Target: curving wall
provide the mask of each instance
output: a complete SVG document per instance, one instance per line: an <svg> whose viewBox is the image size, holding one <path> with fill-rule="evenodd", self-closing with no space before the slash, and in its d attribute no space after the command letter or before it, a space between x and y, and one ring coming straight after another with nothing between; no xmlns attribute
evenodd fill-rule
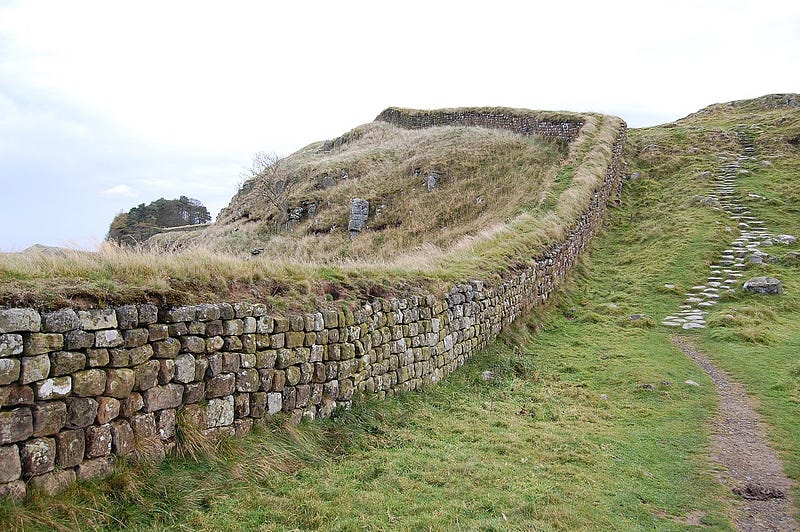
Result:
<svg viewBox="0 0 800 532"><path fill-rule="evenodd" d="M30 486L53 493L74 481L108 473L116 456L161 458L175 447L176 430L194 428L211 436L244 434L259 419L284 411L294 417L328 417L338 405L347 407L358 393L387 396L440 381L497 336L503 328L530 307L544 302L563 278L600 225L608 203L620 187L620 154L625 134L624 124L619 129L604 177L589 206L562 242L553 243L528 269L489 289L478 279L454 286L442 300L429 296L364 302L359 308L337 307L302 315L273 315L262 304L205 304L165 309L146 304L91 310L65 309L43 313L27 308L0 309L0 496L23 497ZM390 108L378 117L405 127L422 127L445 122L507 128L570 141L582 125L578 120L558 124L526 119L518 114L430 113L421 118Z"/></svg>

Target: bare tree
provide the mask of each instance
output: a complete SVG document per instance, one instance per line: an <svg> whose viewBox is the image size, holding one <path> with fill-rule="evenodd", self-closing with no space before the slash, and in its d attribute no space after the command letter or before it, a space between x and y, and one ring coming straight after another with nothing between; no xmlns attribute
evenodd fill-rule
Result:
<svg viewBox="0 0 800 532"><path fill-rule="evenodd" d="M263 152L256 152L253 156L251 167L247 171L246 177L253 182L253 188L277 210L278 214L276 221L276 231L287 224L289 218L288 203L291 192L300 183L300 176L289 174L285 159L273 153Z"/></svg>

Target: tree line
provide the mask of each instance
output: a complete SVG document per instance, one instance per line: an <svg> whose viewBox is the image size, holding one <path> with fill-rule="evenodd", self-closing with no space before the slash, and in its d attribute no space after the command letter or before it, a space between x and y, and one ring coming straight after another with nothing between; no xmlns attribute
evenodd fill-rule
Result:
<svg viewBox="0 0 800 532"><path fill-rule="evenodd" d="M184 196L171 200L160 198L146 205L142 203L126 212L119 212L112 221L107 236L107 240L116 242L121 245L136 245L141 243L151 236L167 228L208 223L211 219L208 209L198 200Z"/></svg>

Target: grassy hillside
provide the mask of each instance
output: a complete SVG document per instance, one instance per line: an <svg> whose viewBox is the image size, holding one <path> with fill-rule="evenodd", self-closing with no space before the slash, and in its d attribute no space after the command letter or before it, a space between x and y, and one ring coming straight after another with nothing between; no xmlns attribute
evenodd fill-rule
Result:
<svg viewBox="0 0 800 532"><path fill-rule="evenodd" d="M621 120L599 115L573 115L585 124L577 138L568 145L503 131L474 127L438 127L411 131L378 121L359 127L333 142L313 144L286 158L287 175L301 177L289 197L288 206L316 205L315 213L287 230L275 231L278 216L251 181L246 182L216 224L198 232L161 234L149 249L130 251L109 246L95 254L74 252L63 255L13 254L0 257L0 304L43 307L101 305L150 300L160 304L249 299L284 307L308 308L328 301L422 290L437 292L448 283L471 277L495 281L509 265L535 257L544 244L564 235L588 206L595 188L601 182ZM350 201L354 196L369 200L372 206L367 229L351 240L347 230ZM434 175L437 186L428 191L427 178ZM262 250L258 256L251 256L252 249Z"/></svg>

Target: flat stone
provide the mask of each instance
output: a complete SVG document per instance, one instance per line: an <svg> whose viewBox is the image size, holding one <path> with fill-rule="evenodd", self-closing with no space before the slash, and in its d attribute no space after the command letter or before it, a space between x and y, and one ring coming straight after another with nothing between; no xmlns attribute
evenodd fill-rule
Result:
<svg viewBox="0 0 800 532"><path fill-rule="evenodd" d="M0 334L0 357L4 357L18 355L23 352L23 337L19 334L7 333L9 334Z"/></svg>
<svg viewBox="0 0 800 532"><path fill-rule="evenodd" d="M0 407L4 408L25 405L33 404L34 400L34 396L33 389L29 386L25 386L16 384L12 384L7 386L0 386Z"/></svg>
<svg viewBox="0 0 800 532"><path fill-rule="evenodd" d="M73 330L78 330L81 326L81 321L75 311L69 308L65 308L54 312L43 314L44 332L61 333Z"/></svg>
<svg viewBox="0 0 800 532"><path fill-rule="evenodd" d="M113 458L109 456L105 456L87 460L77 465L76 471L78 479L83 480L88 480L102 476L108 475L113 470Z"/></svg>
<svg viewBox="0 0 800 532"><path fill-rule="evenodd" d="M90 369L72 373L72 394L79 397L90 397L102 395L106 388L106 371L99 369Z"/></svg>
<svg viewBox="0 0 800 532"><path fill-rule="evenodd" d="M55 401L48 401L35 404L31 407L33 422L33 436L38 437L49 436L57 434L66 424L67 408L63 402Z"/></svg>
<svg viewBox="0 0 800 532"><path fill-rule="evenodd" d="M23 338L23 354L30 356L40 355L61 350L64 344L64 338L62 334L52 333L32 333Z"/></svg>
<svg viewBox="0 0 800 532"><path fill-rule="evenodd" d="M703 329L706 327L704 324L693 322L689 322L684 324L683 324L682 328L686 330L693 329Z"/></svg>
<svg viewBox="0 0 800 532"><path fill-rule="evenodd" d="M32 309L18 308L13 308L9 309L0 309L0 333L31 332L38 332L41 327L41 317L39 313Z"/></svg>
<svg viewBox="0 0 800 532"><path fill-rule="evenodd" d="M164 386L156 386L147 390L142 393L144 404L144 410L148 413L168 408L175 408L180 407L183 393L183 387L179 384L169 384Z"/></svg>
<svg viewBox="0 0 800 532"><path fill-rule="evenodd" d="M748 280L744 283L744 290L754 293L779 295L783 293L783 286L780 280L772 277L755 277Z"/></svg>
<svg viewBox="0 0 800 532"><path fill-rule="evenodd" d="M84 369L86 365L87 358L84 353L72 351L58 351L50 354L50 374L53 376L59 376L66 375Z"/></svg>
<svg viewBox="0 0 800 532"><path fill-rule="evenodd" d="M89 309L91 310L79 311L78 316L81 322L83 329L87 331L94 331L104 329L116 329L118 325L116 314L113 309Z"/></svg>

